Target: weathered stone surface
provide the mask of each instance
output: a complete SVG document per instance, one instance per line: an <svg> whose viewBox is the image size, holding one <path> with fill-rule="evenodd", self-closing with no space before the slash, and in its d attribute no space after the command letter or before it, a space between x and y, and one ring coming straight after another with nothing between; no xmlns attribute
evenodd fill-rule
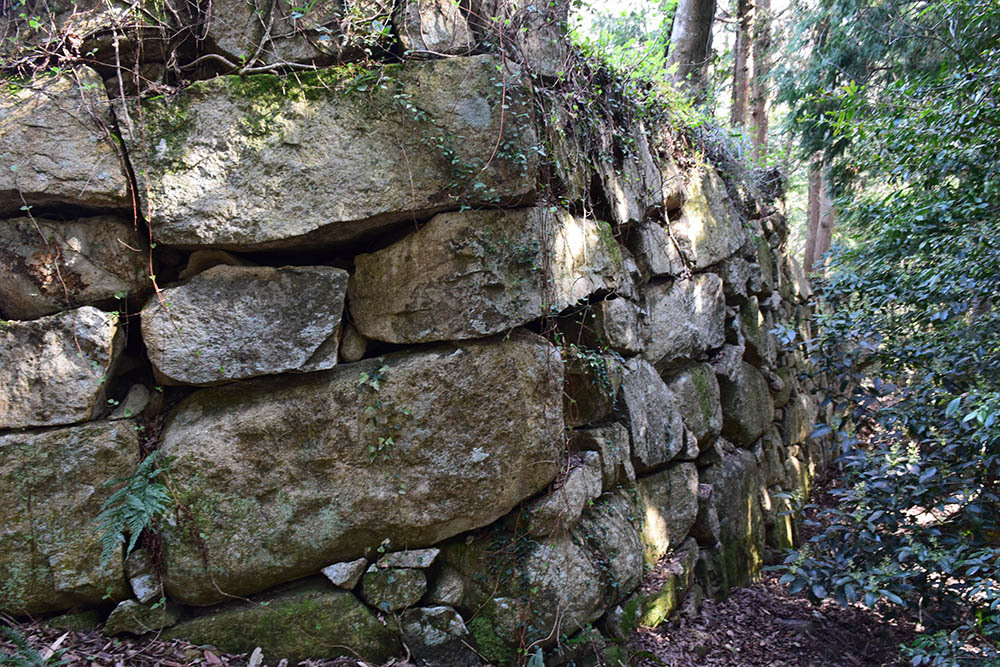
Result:
<svg viewBox="0 0 1000 667"><path fill-rule="evenodd" d="M722 433L737 445L744 447L748 447L765 432L774 416L773 402L765 379L758 370L746 362L742 362L734 380L720 376L721 401L724 419Z"/></svg>
<svg viewBox="0 0 1000 667"><path fill-rule="evenodd" d="M759 293L761 289L761 266L750 262L739 256L733 256L717 264L713 269L723 280L727 303L736 304L741 304L750 296Z"/></svg>
<svg viewBox="0 0 1000 667"><path fill-rule="evenodd" d="M0 429L69 424L88 420L96 416L104 406L104 391L124 346L124 336L116 317L89 306L30 321L0 323L0 375Z"/></svg>
<svg viewBox="0 0 1000 667"><path fill-rule="evenodd" d="M441 606L408 609L402 616L400 626L406 646L412 651L414 657L431 665L443 667L478 667L482 661L466 644L472 640L461 616L451 607Z"/></svg>
<svg viewBox="0 0 1000 667"><path fill-rule="evenodd" d="M149 390L145 385L137 384L131 387L125 397L108 417L108 419L126 419L139 416L150 404L152 396Z"/></svg>
<svg viewBox="0 0 1000 667"><path fill-rule="evenodd" d="M628 628L640 627L655 628L667 620L680 605L692 582L694 569L698 556L698 547L694 540L689 538L667 557L658 562L650 575L633 597L623 604L622 625Z"/></svg>
<svg viewBox="0 0 1000 667"><path fill-rule="evenodd" d="M585 350L572 346L564 350L565 373L564 412L567 426L574 427L598 422L608 417L613 409L623 381L624 369L620 361L611 355L600 355L591 350Z"/></svg>
<svg viewBox="0 0 1000 667"><path fill-rule="evenodd" d="M535 3L530 0L515 0L510 4L514 12L510 22L515 28L514 34L517 46L513 53L539 75L548 78L556 78L563 75L567 66L569 46L566 27L570 3L561 0L544 4ZM503 3L496 3L501 9Z"/></svg>
<svg viewBox="0 0 1000 667"><path fill-rule="evenodd" d="M26 320L85 305L112 305L115 301L141 293L149 283L148 249L133 228L113 217L101 216L69 222L60 222L36 218L19 218L0 220L0 314L9 319Z"/></svg>
<svg viewBox="0 0 1000 667"><path fill-rule="evenodd" d="M389 36L379 32L381 23L388 22L393 3L387 0L321 0L299 7L284 3L252 4L235 0L216 0L201 29L217 50L238 65L255 56L259 58L256 64L281 64L285 62L325 64L362 57L366 49L388 48Z"/></svg>
<svg viewBox="0 0 1000 667"><path fill-rule="evenodd" d="M163 290L146 304L142 312L142 332L150 360L159 379L166 384L204 385L290 371L307 372L332 368L337 362L340 328L348 276L346 271L327 266L285 267L241 267L220 265L200 273L183 285Z"/></svg>
<svg viewBox="0 0 1000 667"><path fill-rule="evenodd" d="M679 546L694 524L698 509L698 471L694 463L680 463L658 473L637 479L636 484L639 493L642 516L642 535L645 548L645 559L648 564L654 564L671 549Z"/></svg>
<svg viewBox="0 0 1000 667"><path fill-rule="evenodd" d="M322 574L334 584L339 587L348 590L354 589L369 565L367 559L363 557L355 560L331 564L321 570Z"/></svg>
<svg viewBox="0 0 1000 667"><path fill-rule="evenodd" d="M745 301L740 308L739 317L739 326L745 341L745 349L744 358L752 364L758 367L769 367L775 363L777 353L777 349L774 337L769 332L773 324L770 315L765 316L760 311L757 297L754 296Z"/></svg>
<svg viewBox="0 0 1000 667"><path fill-rule="evenodd" d="M138 636L150 632L155 632L176 625L181 617L181 611L177 606L170 602L155 606L149 605L129 599L120 602L110 614L103 629L103 633L107 635L116 635L126 633Z"/></svg>
<svg viewBox="0 0 1000 667"><path fill-rule="evenodd" d="M720 543L721 532L718 514L716 506L712 499L713 485L701 482L698 486L698 512L690 533L692 537L701 545L707 547L714 547ZM719 459L716 464L722 460Z"/></svg>
<svg viewBox="0 0 1000 667"><path fill-rule="evenodd" d="M684 447L684 425L674 397L655 369L646 361L637 358L627 361L621 393L624 411L627 416L631 437L631 453L637 472L645 471L667 462L679 453Z"/></svg>
<svg viewBox="0 0 1000 667"><path fill-rule="evenodd" d="M103 622L103 616L95 609L81 611L62 614L45 620L45 624L49 627L83 633L92 631Z"/></svg>
<svg viewBox="0 0 1000 667"><path fill-rule="evenodd" d="M629 431L619 423L613 423L607 426L587 429L574 429L570 435L570 448L581 451L594 451L599 453L601 462L603 486L604 490L610 490L621 484L626 484L635 480L635 471L631 461L629 438Z"/></svg>
<svg viewBox="0 0 1000 667"><path fill-rule="evenodd" d="M428 568L433 564L440 552L440 549L434 548L429 549L418 549L387 553L378 560L376 565L380 568L411 568L424 569Z"/></svg>
<svg viewBox="0 0 1000 667"><path fill-rule="evenodd" d="M632 137L634 141L618 166L612 159L600 160L597 168L609 207L612 221L619 225L642 222L663 204L662 183L660 172L652 156L645 128L640 124L633 129ZM618 141L610 130L604 129L601 136L603 150L610 155L615 152L614 144Z"/></svg>
<svg viewBox="0 0 1000 667"><path fill-rule="evenodd" d="M782 442L781 432L772 425L761 440L763 455L762 473L768 486L778 485L784 483L786 476L784 462L787 457L786 450Z"/></svg>
<svg viewBox="0 0 1000 667"><path fill-rule="evenodd" d="M578 520L587 502L601 495L602 486L601 454L594 451L584 451L577 465L568 472L562 485L548 495L530 504L526 512L529 518L527 534L533 537L542 538L564 531Z"/></svg>
<svg viewBox="0 0 1000 667"><path fill-rule="evenodd" d="M185 281L204 271L219 265L236 266L253 266L254 264L242 258L237 257L225 251L216 249L203 249L194 251L189 257L187 263L178 275L179 279Z"/></svg>
<svg viewBox="0 0 1000 667"><path fill-rule="evenodd" d="M362 596L367 603L384 612L394 612L414 605L422 598L427 589L427 581L426 576L422 570L405 568L389 568L381 569L372 567L362 576Z"/></svg>
<svg viewBox="0 0 1000 667"><path fill-rule="evenodd" d="M695 275L692 279L650 283L643 288L647 315L642 332L643 348L642 356L659 368L667 367L683 359L697 359L710 349L720 347L724 342L725 304L721 278L711 273Z"/></svg>
<svg viewBox="0 0 1000 667"><path fill-rule="evenodd" d="M378 75L386 83L363 92L354 90L357 73L334 70L288 75L223 76L193 84L176 100L143 102L144 134L124 132L132 160L144 155L144 171L137 170L140 194L148 189L153 233L159 242L186 247L209 246L225 249L267 249L336 244L375 234L389 226L466 204L522 203L534 199L534 137L529 107L513 73L506 76L506 107L501 110L498 63L489 55L386 66ZM451 156L474 179L456 176ZM490 158L500 136L505 149Z"/></svg>
<svg viewBox="0 0 1000 667"><path fill-rule="evenodd" d="M759 471L752 454L745 450L731 449L719 464L702 471L702 480L713 487L711 499L718 515L720 530L720 546L716 555L721 569L723 590L743 584L757 572L763 561L764 530L759 491L762 485Z"/></svg>
<svg viewBox="0 0 1000 667"><path fill-rule="evenodd" d="M125 571L134 595L140 603L150 603L162 596L162 587L157 573L147 551L143 549L135 549L126 560Z"/></svg>
<svg viewBox="0 0 1000 667"><path fill-rule="evenodd" d="M169 418L163 433L163 454L177 457L170 468L174 490L199 522L211 557L212 573L205 571L198 545L190 541L186 527L167 522L166 587L173 599L202 606L220 600L210 575L227 594L244 594L317 571L332 561L356 558L388 538L396 545L419 548L496 520L522 499L542 490L556 474L562 421L562 365L554 349L542 339L527 334L377 358L302 377L269 378L197 392L183 402Z"/></svg>
<svg viewBox="0 0 1000 667"><path fill-rule="evenodd" d="M454 606L461 604L464 597L465 589L464 580L459 572L449 566L440 567L438 576L430 583L428 592L424 598L428 604Z"/></svg>
<svg viewBox="0 0 1000 667"><path fill-rule="evenodd" d="M786 366L777 369L776 373L782 381L782 388L772 394L775 407L777 409L785 407L797 385L795 369L791 367Z"/></svg>
<svg viewBox="0 0 1000 667"><path fill-rule="evenodd" d="M810 282L804 270L795 257L790 255L783 258L784 264L783 268L790 281L792 294L798 301L803 302L807 301L812 295L812 291Z"/></svg>
<svg viewBox="0 0 1000 667"><path fill-rule="evenodd" d="M687 268L677 246L668 233L658 222L647 221L630 227L625 233L625 242L634 257L644 279L667 276L674 277L681 275Z"/></svg>
<svg viewBox="0 0 1000 667"><path fill-rule="evenodd" d="M139 454L139 446L134 421L99 422L66 428L0 436L0 561L0 611L15 616L99 604L107 592L113 602L129 596L119 551L114 554L106 567L102 567L100 537L95 521L104 503L116 489L103 486L108 480L130 475Z"/></svg>
<svg viewBox="0 0 1000 667"><path fill-rule="evenodd" d="M641 351L640 330L640 312L638 306L628 298L606 298L591 304L571 317L558 319L558 326L564 341L578 346L595 350L610 350L625 356L632 356Z"/></svg>
<svg viewBox="0 0 1000 667"><path fill-rule="evenodd" d="M623 278L623 258L606 223L574 217L561 209L540 208L472 211L440 214L415 233L382 250L356 257L356 271L350 280L350 309L353 323L365 337L396 343L413 343L474 338L503 332L553 311L559 311L600 290L613 289Z"/></svg>
<svg viewBox="0 0 1000 667"><path fill-rule="evenodd" d="M474 37L461 6L450 0L405 0L393 16L397 33L404 49L417 55L454 55L468 53L474 45Z"/></svg>
<svg viewBox="0 0 1000 667"><path fill-rule="evenodd" d="M199 645L210 644L230 653L249 653L257 647L261 648L269 663L285 658L293 665L302 660L359 654L368 661L380 663L401 650L397 635L388 627L382 624L369 609L350 593L336 588L324 581L309 581L303 585L247 603L227 606L183 622L162 633L164 639L182 638Z"/></svg>
<svg viewBox="0 0 1000 667"><path fill-rule="evenodd" d="M693 270L700 270L727 258L738 250L746 241L746 233L735 210L730 202L723 183L712 167L706 167L700 177L693 177L688 185L688 193L679 219L671 223L671 229L681 248L681 252Z"/></svg>
<svg viewBox="0 0 1000 667"><path fill-rule="evenodd" d="M720 389L713 369L708 364L694 364L684 368L667 380L667 386L675 397L684 424L692 433L699 444L708 445L722 430L722 410L720 400Z"/></svg>
<svg viewBox="0 0 1000 667"><path fill-rule="evenodd" d="M83 66L50 78L38 77L23 87L7 86L0 94L0 156L5 166L0 172L0 212L15 212L26 202L30 205L63 203L93 207L130 205L128 181L113 143L101 123L110 123L108 101L103 83L94 71Z"/></svg>
<svg viewBox="0 0 1000 667"><path fill-rule="evenodd" d="M480 649L488 647L486 657L506 665L504 647L516 649L520 628L526 624L526 634L530 641L548 638L543 644L550 644L557 639L549 634L558 621L560 630L570 633L599 617L607 606L616 602L637 585L642 573L642 545L634 521L636 506L623 492L602 496L584 515L573 533L542 543L528 542L515 550L516 535L488 534L469 542L457 541L444 548L443 557L465 577L467 591L462 610L479 613L468 625ZM510 548L497 551L496 544L508 543ZM498 578L493 572L511 572ZM530 606L517 600L530 600Z"/></svg>
<svg viewBox="0 0 1000 667"><path fill-rule="evenodd" d="M343 330L341 338L340 355L341 361L348 363L352 363L360 360L364 357L367 350L367 341L357 330L352 324L348 323Z"/></svg>
<svg viewBox="0 0 1000 667"><path fill-rule="evenodd" d="M817 407L815 401L809 396L801 392L794 394L784 408L784 414L782 422L782 428L785 446L798 444L806 441L813 429L813 423L817 416Z"/></svg>

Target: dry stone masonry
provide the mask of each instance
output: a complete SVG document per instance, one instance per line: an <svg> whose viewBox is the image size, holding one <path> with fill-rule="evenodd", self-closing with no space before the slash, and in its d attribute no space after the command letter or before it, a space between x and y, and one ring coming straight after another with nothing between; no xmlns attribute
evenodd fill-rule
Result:
<svg viewBox="0 0 1000 667"><path fill-rule="evenodd" d="M669 148L677 128L607 122L584 134L567 108L552 105L574 57L564 38L565 7L493 1L320 2L304 16L277 2L256 13L248 3L224 0L199 25L199 47L173 43L142 14L96 1L53 16L91 60L2 88L0 110L0 613L88 620L109 635L158 633L237 653L262 648L267 664L352 654L373 663L406 653L429 665L516 664L528 645L542 649L548 665L578 660L579 646L615 665L633 628L660 623L755 576L763 562L796 539L795 511L834 454L830 438L811 436L824 417L822 389L800 355L779 345L775 327L802 328L810 290L802 271L786 253L782 203L748 196L739 176ZM126 554L129 535L103 534L96 517L154 450L162 473L138 482L169 486L169 507L148 524L136 550ZM140 65L146 84L118 77L114 52ZM233 74L248 61L277 64Z"/></svg>

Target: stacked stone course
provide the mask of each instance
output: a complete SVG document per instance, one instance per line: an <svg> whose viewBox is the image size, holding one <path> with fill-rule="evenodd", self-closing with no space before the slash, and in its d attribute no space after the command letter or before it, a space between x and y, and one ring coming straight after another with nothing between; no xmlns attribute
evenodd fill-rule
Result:
<svg viewBox="0 0 1000 667"><path fill-rule="evenodd" d="M801 354L782 349L772 331L779 323L800 329L807 317L808 283L784 248L787 230L777 202L737 205L711 163L683 171L656 138L664 128L627 127L635 149L616 162L548 137L569 136L564 115L536 113L532 86L555 85L568 51L558 31L562 14L522 16L514 61L484 46L486 6L423 1L402 3L393 28L412 57L379 71L392 82L376 90L358 90L357 69L207 78L170 97L121 98L117 80L82 66L35 79L0 102L0 490L0 611L13 617L99 611L107 633L160 633L238 653L260 646L269 660L358 655L375 662L408 650L429 664L513 664L527 645L541 646L554 661L575 659L570 646L585 643L610 662L634 627L662 623L681 608L752 579L766 557L795 541L794 508L835 455L830 439L810 437L823 416L821 386L797 379L808 369ZM170 492L180 505L159 520L159 552L118 553L102 567L96 515L121 479L154 447L166 455ZM276 27L262 49L289 62L337 63L364 50L345 37L334 46ZM223 57L238 60L254 33L216 2L218 18L204 29ZM99 56L104 32L88 33Z"/></svg>

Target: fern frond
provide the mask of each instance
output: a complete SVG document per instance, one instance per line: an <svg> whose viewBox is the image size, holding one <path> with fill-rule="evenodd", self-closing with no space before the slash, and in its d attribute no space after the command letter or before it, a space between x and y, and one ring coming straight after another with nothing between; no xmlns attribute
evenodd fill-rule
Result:
<svg viewBox="0 0 1000 667"><path fill-rule="evenodd" d="M97 519L102 551L102 567L106 566L114 554L117 547L128 540L123 554L127 557L135 547L142 532L157 518L164 515L169 508L171 501L169 491L163 482L158 480L164 470L157 466L160 452L154 451L142 461L131 476L116 481L125 485L111 495L102 507Z"/></svg>

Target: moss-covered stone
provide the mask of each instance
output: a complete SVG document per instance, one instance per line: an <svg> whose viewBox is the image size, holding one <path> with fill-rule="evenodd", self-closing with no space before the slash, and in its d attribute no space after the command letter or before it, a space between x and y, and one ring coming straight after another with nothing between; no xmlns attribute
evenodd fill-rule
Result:
<svg viewBox="0 0 1000 667"><path fill-rule="evenodd" d="M134 600L124 600L116 606L107 619L103 632L108 635L126 634L139 635L160 630L175 625L181 617L181 611L177 606L167 601L151 604L144 604Z"/></svg>
<svg viewBox="0 0 1000 667"><path fill-rule="evenodd" d="M372 612L349 592L337 589L327 582L310 581L292 589L245 603L228 606L183 622L163 632L164 639L182 638L196 644L211 644L224 651L234 653L249 653L259 646L270 664L286 657L291 664L310 658L330 658L343 655L361 655L365 660L380 663L401 650L398 636L394 629L381 623Z"/></svg>
<svg viewBox="0 0 1000 667"><path fill-rule="evenodd" d="M507 643L508 637L501 635L489 610L484 609L481 613L472 619L466 624L478 650L481 654L493 663L499 665L508 665L514 663L517 655L516 650Z"/></svg>
<svg viewBox="0 0 1000 667"><path fill-rule="evenodd" d="M101 540L96 518L115 488L106 486L106 482L130 475L140 450L133 420L96 422L74 427L0 435L0 607L0 611L15 616L101 604L106 597L115 602L129 595L120 550L116 549L106 566L101 564Z"/></svg>
<svg viewBox="0 0 1000 667"><path fill-rule="evenodd" d="M427 583L426 576L422 570L407 568L388 568L384 569L373 569L363 575L362 580L362 594L366 602L384 612L394 612L416 604L427 590Z"/></svg>
<svg viewBox="0 0 1000 667"><path fill-rule="evenodd" d="M45 624L53 628L64 630L70 630L76 632L89 632L95 629L102 621L102 616L97 610L92 609L80 611L65 613L46 620Z"/></svg>
<svg viewBox="0 0 1000 667"><path fill-rule="evenodd" d="M489 55L362 69L354 67L282 75L220 76L191 85L175 99L142 102L143 123L121 124L128 153L143 158L136 174L142 210L153 210L150 224L158 241L177 245L260 250L346 243L368 238L396 224L466 204L520 204L534 200L536 152L530 99L514 73L505 74L504 86L497 85L498 62ZM128 109L131 118L140 118L134 102Z"/></svg>

